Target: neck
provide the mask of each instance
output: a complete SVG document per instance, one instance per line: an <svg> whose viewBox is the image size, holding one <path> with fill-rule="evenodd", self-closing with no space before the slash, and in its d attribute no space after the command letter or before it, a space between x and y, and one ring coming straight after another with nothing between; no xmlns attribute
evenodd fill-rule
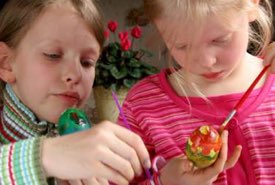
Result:
<svg viewBox="0 0 275 185"><path fill-rule="evenodd" d="M0 142L3 143L15 142L16 141L33 137L35 137L47 134L49 131L49 127L51 127L51 124L44 121L39 121L31 110L26 107L17 97L10 86L8 84L4 91L4 104L1 117L0 132Z"/></svg>

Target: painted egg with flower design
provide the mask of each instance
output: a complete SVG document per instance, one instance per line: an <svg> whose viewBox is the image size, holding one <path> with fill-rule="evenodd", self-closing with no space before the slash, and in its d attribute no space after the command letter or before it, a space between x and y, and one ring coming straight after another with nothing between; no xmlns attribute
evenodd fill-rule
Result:
<svg viewBox="0 0 275 185"><path fill-rule="evenodd" d="M199 168L204 168L209 166L215 162L219 154L221 147L222 143L220 135L216 129L215 129L211 126L207 125L203 125L195 130L188 139L186 144L186 148L185 150L187 158L194 163L194 165L198 167Z"/></svg>

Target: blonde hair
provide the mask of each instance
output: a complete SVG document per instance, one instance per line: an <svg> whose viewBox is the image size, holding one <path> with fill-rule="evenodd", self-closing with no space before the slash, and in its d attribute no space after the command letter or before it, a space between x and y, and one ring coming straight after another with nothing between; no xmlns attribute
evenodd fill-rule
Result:
<svg viewBox="0 0 275 185"><path fill-rule="evenodd" d="M204 19L208 15L212 14L221 16L226 20L231 18L226 15L222 15L221 12L229 12L225 10L228 10L232 13L243 11L249 11L254 8L255 4L248 0L169 0L171 1L163 0L144 0L144 5L145 13L151 21L173 15L177 16L175 15L175 9L179 9L182 13L180 16L181 20L186 22L195 21L196 24L200 24ZM272 11L271 2L268 0L260 0L258 11L258 15L253 23L250 28L250 42L255 45L257 48L255 55L261 53L271 40L272 34Z"/></svg>
<svg viewBox="0 0 275 185"><path fill-rule="evenodd" d="M99 8L96 3L96 0L8 0L1 11L0 9L0 42L4 42L8 46L11 48L16 48L19 44L36 19L47 7L51 5L61 3L70 2L79 14L86 22L90 29L96 37L101 49L102 49L104 41L104 28L103 17L100 12ZM2 98L2 93L5 83L2 81L0 81L0 99ZM0 101L0 105L3 103L1 99Z"/></svg>
<svg viewBox="0 0 275 185"><path fill-rule="evenodd" d="M182 23L187 24L190 22L194 23L199 26L201 25L206 17L210 15L218 15L224 22L225 25L230 18L230 17L238 12L245 11L250 11L255 10L255 4L250 0L168 0L144 0L144 12L149 19L153 22L156 20L168 17L179 18ZM261 55L263 51L270 42L272 37L272 11L271 2L268 0L261 0L258 6L256 20L250 25L249 36L249 44L253 46L253 54L257 55ZM184 83L189 89L205 99L205 98L196 85L189 83L185 76L175 73L177 77L176 80L183 93L187 94L185 90L181 84ZM178 68L177 64L175 62L172 66L174 72ZM181 14L180 15L176 13L176 9L180 10Z"/></svg>

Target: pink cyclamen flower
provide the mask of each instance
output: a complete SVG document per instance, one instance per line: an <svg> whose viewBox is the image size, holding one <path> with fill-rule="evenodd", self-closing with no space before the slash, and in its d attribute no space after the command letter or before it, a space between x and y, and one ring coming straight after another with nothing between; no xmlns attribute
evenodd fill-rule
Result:
<svg viewBox="0 0 275 185"><path fill-rule="evenodd" d="M126 30L125 32L120 32L118 35L121 42L123 42L123 41L128 39L129 38L129 34Z"/></svg>
<svg viewBox="0 0 275 185"><path fill-rule="evenodd" d="M121 49L124 51L128 51L130 49L131 45L131 41L128 39L124 39L126 40L122 40L120 44L121 45Z"/></svg>
<svg viewBox="0 0 275 185"><path fill-rule="evenodd" d="M111 32L115 32L118 26L118 23L116 21L112 21L112 20L108 22L108 28Z"/></svg>
<svg viewBox="0 0 275 185"><path fill-rule="evenodd" d="M131 33L132 37L136 38L140 38L142 34L142 29L138 26L137 26L133 27L133 29L131 31Z"/></svg>
<svg viewBox="0 0 275 185"><path fill-rule="evenodd" d="M106 40L107 39L110 37L110 33L109 30L106 29L104 32L104 36Z"/></svg>

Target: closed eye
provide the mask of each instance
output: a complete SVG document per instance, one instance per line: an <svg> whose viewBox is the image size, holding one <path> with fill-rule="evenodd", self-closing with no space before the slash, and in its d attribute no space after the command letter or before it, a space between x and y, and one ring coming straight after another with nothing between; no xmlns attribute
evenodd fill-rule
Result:
<svg viewBox="0 0 275 185"><path fill-rule="evenodd" d="M95 64L96 62L92 60L81 60L81 64L84 68L88 68L95 67Z"/></svg>
<svg viewBox="0 0 275 185"><path fill-rule="evenodd" d="M232 35L233 34L229 34L229 35L224 36L213 40L212 42L218 44L225 44L231 41Z"/></svg>
<svg viewBox="0 0 275 185"><path fill-rule="evenodd" d="M177 49L180 50L185 50L187 47L187 45L178 45L174 47Z"/></svg>
<svg viewBox="0 0 275 185"><path fill-rule="evenodd" d="M61 57L61 55L60 54L52 53L43 53L44 55L45 56L50 59L53 60L60 59Z"/></svg>
<svg viewBox="0 0 275 185"><path fill-rule="evenodd" d="M213 40L213 43L225 43L229 41L228 39L216 39L218 40Z"/></svg>

